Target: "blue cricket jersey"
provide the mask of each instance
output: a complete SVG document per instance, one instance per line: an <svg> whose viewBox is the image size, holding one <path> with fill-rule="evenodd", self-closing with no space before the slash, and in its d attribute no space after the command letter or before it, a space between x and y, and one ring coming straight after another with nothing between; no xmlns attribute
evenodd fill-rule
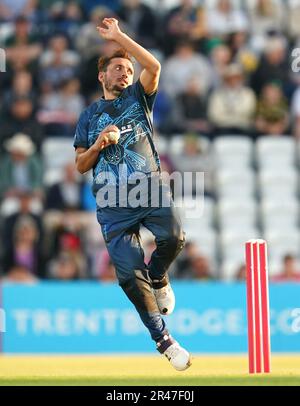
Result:
<svg viewBox="0 0 300 406"><path fill-rule="evenodd" d="M149 96L145 94L145 92L139 80L137 82L123 90L120 96L114 100L99 99L81 113L77 126L74 141L74 148L81 147L88 149L93 145L101 132L109 125L114 125L118 127L120 131L120 138L117 145L112 145L102 150L93 168L93 192L95 196L97 192L103 185L101 173L106 172L110 172L118 185L126 180L132 173L137 172L149 175L154 172L160 172L160 164L159 157L153 142L153 135L152 114L156 93ZM122 169L126 164L126 172L120 174L120 167Z"/></svg>

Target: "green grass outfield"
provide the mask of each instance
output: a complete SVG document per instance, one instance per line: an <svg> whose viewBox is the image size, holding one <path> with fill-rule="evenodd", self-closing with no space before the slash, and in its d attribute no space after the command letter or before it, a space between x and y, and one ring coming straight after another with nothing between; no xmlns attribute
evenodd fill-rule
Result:
<svg viewBox="0 0 300 406"><path fill-rule="evenodd" d="M197 386L206 385L295 385L300 386L300 355L278 356L272 356L272 375L249 376L247 372L247 356L207 356L197 355L193 357L193 364L187 371L181 372L174 371L167 360L159 356L96 356L0 356L0 386L9 385L53 385L76 386L87 385L100 386L104 385L119 386L125 385L160 386L193 385Z"/></svg>

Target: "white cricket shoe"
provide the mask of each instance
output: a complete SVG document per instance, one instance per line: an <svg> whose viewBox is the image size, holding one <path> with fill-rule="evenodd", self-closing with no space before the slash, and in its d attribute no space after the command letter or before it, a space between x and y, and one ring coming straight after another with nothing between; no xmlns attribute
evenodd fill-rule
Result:
<svg viewBox="0 0 300 406"><path fill-rule="evenodd" d="M153 291L159 310L162 315L170 315L173 311L175 307L175 296L172 288L171 287L170 283L167 284L167 285L161 288L157 289L153 288Z"/></svg>
<svg viewBox="0 0 300 406"><path fill-rule="evenodd" d="M164 354L168 359L174 368L179 371L183 371L190 367L191 365L191 357L189 353L176 342L169 347L165 350Z"/></svg>

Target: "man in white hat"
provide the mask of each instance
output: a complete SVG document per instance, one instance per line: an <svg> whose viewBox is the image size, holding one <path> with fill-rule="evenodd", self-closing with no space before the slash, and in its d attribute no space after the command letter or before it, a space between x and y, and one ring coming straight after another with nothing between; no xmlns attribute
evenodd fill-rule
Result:
<svg viewBox="0 0 300 406"><path fill-rule="evenodd" d="M17 197L21 193L25 191L30 191L35 195L41 197L42 181L42 168L40 160L37 156L34 155L35 147L28 135L21 133L17 133L5 143L5 148L8 153L0 160L0 171L1 175L0 180L0 195L5 198L10 197Z"/></svg>

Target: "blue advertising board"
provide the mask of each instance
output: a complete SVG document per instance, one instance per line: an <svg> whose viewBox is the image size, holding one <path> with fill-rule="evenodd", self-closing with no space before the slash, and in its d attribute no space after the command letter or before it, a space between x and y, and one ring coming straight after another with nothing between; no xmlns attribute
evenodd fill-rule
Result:
<svg viewBox="0 0 300 406"><path fill-rule="evenodd" d="M83 354L94 353L142 353L153 352L155 347L147 331L142 324L134 308L117 284L81 283L40 283L32 286L12 285L6 284L2 287L2 325L6 329L1 335L3 353L79 353ZM194 353L246 353L247 348L246 290L244 284L200 283L195 281L190 283L172 283L176 296L176 307L174 314L165 318L171 334ZM300 284L278 284L270 286L271 330L271 343L273 352L300 352Z"/></svg>

